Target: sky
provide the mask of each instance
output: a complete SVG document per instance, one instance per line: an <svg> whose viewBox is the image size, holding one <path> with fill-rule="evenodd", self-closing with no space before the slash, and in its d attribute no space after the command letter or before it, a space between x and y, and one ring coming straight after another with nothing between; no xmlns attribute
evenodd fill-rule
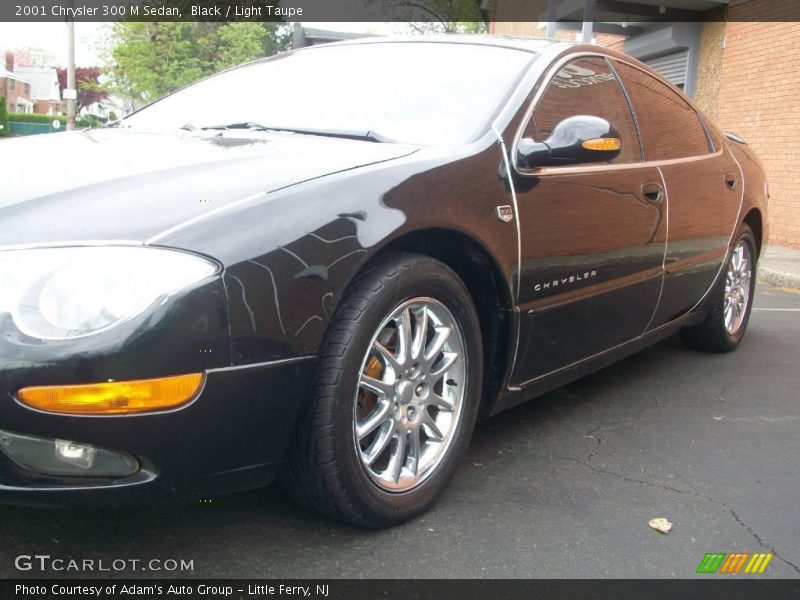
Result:
<svg viewBox="0 0 800 600"><path fill-rule="evenodd" d="M27 48L40 48L54 57L56 66L67 66L67 31L65 23L43 22L8 23L3 21L0 25L0 52L7 50L19 50ZM76 46L76 66L94 66L101 65L99 49L108 32L110 24L106 23L77 22L75 26ZM309 27L341 31L380 33L399 33L402 26L396 23L370 22L308 22L303 24Z"/></svg>
<svg viewBox="0 0 800 600"><path fill-rule="evenodd" d="M39 48L51 54L55 59L55 66L66 66L67 60L67 32L66 23L54 22L33 22L15 23L1 22L0 27L0 51L30 48ZM90 23L80 22L75 24L76 66L94 66L99 64L98 47L102 41L109 26L107 23Z"/></svg>

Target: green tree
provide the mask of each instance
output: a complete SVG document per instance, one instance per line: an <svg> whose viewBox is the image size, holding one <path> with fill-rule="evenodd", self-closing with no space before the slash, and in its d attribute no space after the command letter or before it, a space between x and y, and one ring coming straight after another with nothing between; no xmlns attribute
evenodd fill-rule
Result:
<svg viewBox="0 0 800 600"><path fill-rule="evenodd" d="M480 21L426 21L424 22L410 22L407 24L411 33L427 35L428 34L453 33L487 33L486 23Z"/></svg>
<svg viewBox="0 0 800 600"><path fill-rule="evenodd" d="M119 22L114 24L105 51L106 71L110 77L112 90L133 100L135 104L144 104L222 69L271 55L287 47L291 35L285 25L274 23L224 22Z"/></svg>
<svg viewBox="0 0 800 600"><path fill-rule="evenodd" d="M277 26L251 22L232 22L218 29L218 45L215 65L216 69L224 69L251 60L275 54L287 48L289 39L288 32L276 35Z"/></svg>
<svg viewBox="0 0 800 600"><path fill-rule="evenodd" d="M485 16L480 7L480 2L476 0L371 0L372 2L381 1L382 8L391 19L406 21L412 32L424 34L437 33L482 33L486 32Z"/></svg>
<svg viewBox="0 0 800 600"><path fill-rule="evenodd" d="M7 114L6 100L5 97L0 96L0 137L7 136L9 133L9 124Z"/></svg>

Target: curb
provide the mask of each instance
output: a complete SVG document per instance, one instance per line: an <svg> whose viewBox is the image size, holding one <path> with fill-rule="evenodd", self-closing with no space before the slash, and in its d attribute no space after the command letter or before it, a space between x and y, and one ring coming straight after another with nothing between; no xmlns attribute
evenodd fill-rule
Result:
<svg viewBox="0 0 800 600"><path fill-rule="evenodd" d="M780 270L764 265L759 265L757 273L757 282L764 283L778 287L791 289L800 290L800 273Z"/></svg>

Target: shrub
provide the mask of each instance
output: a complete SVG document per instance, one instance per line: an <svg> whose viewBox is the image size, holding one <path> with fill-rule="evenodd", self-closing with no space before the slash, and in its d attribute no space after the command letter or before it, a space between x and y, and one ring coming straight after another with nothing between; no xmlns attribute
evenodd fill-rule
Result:
<svg viewBox="0 0 800 600"><path fill-rule="evenodd" d="M45 124L50 125L54 120L58 120L61 124L61 129L66 128L67 117L63 115L49 115L25 113L9 113L9 120L18 123L26 123ZM84 117L76 118L76 128L81 129L97 127L101 127L105 124L103 120L91 115Z"/></svg>
<svg viewBox="0 0 800 600"><path fill-rule="evenodd" d="M0 96L0 137L9 135L9 125L8 121L7 114L6 102L5 97Z"/></svg>
<svg viewBox="0 0 800 600"><path fill-rule="evenodd" d="M25 113L18 113L12 112L8 114L8 120L13 122L26 123L51 124L55 119L61 122L62 127L66 125L66 116L61 116Z"/></svg>
<svg viewBox="0 0 800 600"><path fill-rule="evenodd" d="M77 119L76 124L76 128L87 128L102 127L105 125L105 121L93 115L88 115L88 116Z"/></svg>

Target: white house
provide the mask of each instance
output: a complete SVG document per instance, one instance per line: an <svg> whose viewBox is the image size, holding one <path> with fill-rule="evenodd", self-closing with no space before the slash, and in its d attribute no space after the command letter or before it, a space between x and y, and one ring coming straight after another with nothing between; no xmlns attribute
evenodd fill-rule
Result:
<svg viewBox="0 0 800 600"><path fill-rule="evenodd" d="M62 103L57 73L56 69L51 67L17 67L16 72L22 77L31 83L31 99L34 105L33 112L41 114L52 115L61 115Z"/></svg>

